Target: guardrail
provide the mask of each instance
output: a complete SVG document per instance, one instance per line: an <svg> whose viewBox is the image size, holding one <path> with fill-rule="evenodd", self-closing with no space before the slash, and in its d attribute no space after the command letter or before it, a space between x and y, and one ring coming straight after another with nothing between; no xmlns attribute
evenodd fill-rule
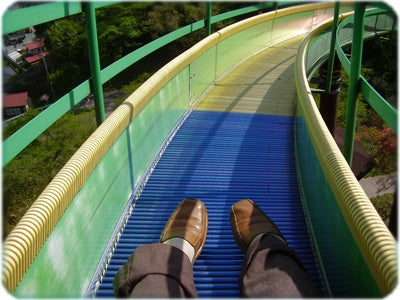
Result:
<svg viewBox="0 0 400 300"><path fill-rule="evenodd" d="M62 216L65 217L65 211L78 192L85 194L83 186L106 153L113 154L110 148L116 144L117 151L128 151L124 160L119 156L115 159L113 171L118 172L117 164L127 172L126 176L128 193L121 196L120 203L107 201L113 207L106 207L105 212L115 210L115 206L124 207L131 193L147 166L159 145L150 145L150 150L143 148L143 143L133 150L132 145L138 143L138 139L131 139L130 131L143 133L143 141L155 142L146 135L143 119L136 118L146 108L153 109L149 103L153 97L158 97L161 88L169 82L176 88L179 84L172 80L178 73L216 43L223 40L227 43L222 48L229 53L229 37L251 25L256 25L264 20L261 16L249 23L241 23L228 30L223 30L211 36L206 48L203 43L196 46L189 52L180 57L179 63L175 60L158 72L128 98L91 136L74 155L38 198L7 238L4 249L4 279L7 289L13 291ZM28 134L38 135L60 116L85 97L89 92L90 81L87 80L52 105L15 134L3 143L3 154L7 155L6 161L28 144L31 139ZM233 64L247 57L254 47L265 47L265 41L258 38L259 42L238 48L240 56L236 53L234 57L218 52L220 60L211 73L207 71L204 77L198 75L190 81L190 93L196 93L197 97L219 76ZM151 43L151 46L145 46L135 51L136 55L144 55L146 51L154 50L177 38L189 33L194 26L190 25ZM61 17L83 11L75 5L51 3L36 6L43 15L49 9L57 9L62 12L55 12L56 16ZM106 68L112 69L111 73L102 73L102 80L107 80L119 70L121 71L138 60L132 53ZM274 11L264 19L283 18L302 9ZM16 13L13 17L24 17L25 21L22 26L26 26L28 17L35 11L33 7L20 14ZM203 66L207 59L191 65L191 72L195 72L195 68L204 70ZM177 81L184 82L189 88L189 78L185 72ZM263 29L264 36L279 40L283 36L277 34L272 36ZM133 156L138 156L135 172L131 169ZM107 233L95 231L89 238L94 238ZM96 192L108 192L105 186L97 187ZM105 195L96 195L94 201L101 201ZM164 137L157 133L155 138L159 143ZM112 231L116 223L110 222L107 228ZM265 8L265 3L250 9ZM329 4L315 6L322 9ZM152 121L155 115L147 113ZM44 16L38 23L49 19ZM84 210L78 209L78 213L83 214ZM104 218L96 221L103 224ZM129 125L135 119L135 126ZM92 190L89 197L95 197ZM288 32L298 29L288 28ZM241 37L240 47L245 37ZM170 86L168 92L175 91ZM104 174L97 175L104 179ZM167 130L163 123L163 131ZM17 149L11 153L15 146ZM312 10L312 6L306 9ZM243 11L247 13L249 9Z"/></svg>
<svg viewBox="0 0 400 300"><path fill-rule="evenodd" d="M337 296L361 296L356 291L364 296L382 293L384 296L393 291L397 283L396 242L356 179L320 115L307 80L323 60L328 56L331 37L331 31L332 21L322 25L305 39L298 52L295 74L298 96L297 108L296 137L298 174L302 183L302 190L305 206L309 213L312 235L317 246L316 250L320 258L323 274ZM344 21L339 25L337 35L340 37L336 45L341 48L346 42L350 42L353 31L351 26L351 33L344 36L340 29L352 22L353 16L346 14L338 16ZM366 15L373 16L384 11L373 10ZM343 217L332 213L337 210L341 210ZM371 37L368 30L363 37ZM373 89L369 93L377 94ZM349 65L344 67L349 71ZM364 290L360 292L360 285ZM357 281L352 282L355 276ZM346 57L345 64L349 62ZM387 27L380 30L386 31ZM391 109L388 114L393 114ZM342 59L346 56L342 53ZM353 239L357 246L353 245ZM354 249L360 249L360 253ZM375 94L374 99L379 97ZM341 258L337 259L338 254Z"/></svg>
<svg viewBox="0 0 400 300"><path fill-rule="evenodd" d="M355 14L340 24L337 29L337 40L335 46L339 59L344 69L349 75L350 80L346 111L346 122L343 153L350 166L352 163L357 113L357 96L360 91L371 106L386 123L397 133L397 112L367 81L361 74L361 69L363 46L363 41L366 35L371 36L375 36L378 32L382 33L393 30L396 24L396 18L393 14L389 15L385 13L388 9L378 9L366 11L366 5L358 2L355 6ZM351 63L340 45L344 42L349 41L350 38L352 44L351 53Z"/></svg>
<svg viewBox="0 0 400 300"><path fill-rule="evenodd" d="M371 106L386 123L397 133L397 110L387 102L367 81L361 74L360 76L360 91ZM393 31L395 23L394 17L392 14L388 15L386 10L380 9L366 11L365 18L365 22L364 37L372 38L378 35L384 34ZM342 22L337 29L337 34L338 38L335 45L339 59L346 73L350 75L351 71L351 64L350 60L343 49L343 45L352 40L353 30L345 30L345 28L350 28L354 27L354 17L350 17Z"/></svg>
<svg viewBox="0 0 400 300"><path fill-rule="evenodd" d="M38 198L6 240L4 250L4 276L5 284L10 291L14 290L24 274L27 281L33 276L42 283L35 287L42 290L37 293L57 292L61 296L81 296L82 286L90 280L97 267L119 220L133 193L136 188L141 189L141 180L147 178L146 171L162 142L172 127L190 106L215 80L232 67L256 51L277 42L309 30L313 24L332 16L332 5L323 3L275 11L240 22L211 35L169 63L150 78L108 117L74 155ZM18 289L19 295L33 296L34 290L27 284L26 290L19 284ZM63 266L67 266L74 276L62 269L52 267L52 263L59 260L63 261ZM54 252L53 246L60 243L66 247L72 247L71 251ZM49 291L48 286L57 287L55 291ZM82 261L81 253L90 258ZM83 268L90 271L80 272ZM76 260L81 263L75 266ZM298 21L297 13L302 21ZM71 289L72 285L79 286Z"/></svg>
<svg viewBox="0 0 400 300"><path fill-rule="evenodd" d="M223 49L229 51L229 38L250 26L256 26L270 18L282 18L282 26L289 23L282 17L301 12L301 8L273 12L268 16L257 16L248 23L244 22L216 33L208 38L158 72L124 102L110 118L105 121L77 152L41 195L7 239L4 248L4 274L5 284L9 290L13 291L35 258L35 264L46 263L49 259L48 255L38 255L38 251L51 251L43 245L62 217L69 226L73 225L76 232L87 227L84 221L90 222L92 230L87 237L96 242L96 248L101 248L96 238L101 234L111 235L116 222L104 226L104 216L89 220L85 220L85 210L76 203L82 204L82 200L97 208L102 205L101 201L107 198L108 187L103 187L104 167L100 162L107 153L110 157L105 163L113 166L113 173L107 175L115 179L113 189L121 189L119 180L125 180L128 197L140 180L132 176L144 177L149 158L158 148L153 144L150 151L139 142L153 139L146 136L147 132L142 133L142 139L131 140L131 132L137 133L146 128L143 115L144 111L150 109L145 114L153 119L152 108L153 99L159 99L163 87L170 93L183 79L190 91L185 91L185 105L190 105L192 92L199 96L215 78L197 76L190 82L192 73L199 69L209 57L213 57L216 63L215 53L206 52L218 43L224 41ZM347 165L345 166L339 152L330 150L332 145L327 132L318 125L322 120L311 121L311 127L316 129L310 131L313 142L317 144L319 159L324 160L323 171L329 179L329 184L335 184L334 192L348 223L356 223L353 230L356 239L363 249L365 256L372 261L370 268L380 284L383 292L390 290L395 282L393 259L393 239L388 236L388 232L371 206L349 172ZM72 101L63 100L57 109L61 114L63 110L69 110L72 103L89 92L89 79L64 97ZM315 108L308 98L311 94L302 79L297 78L302 97L306 106L304 110L310 109L310 114L315 114ZM211 73L220 75L232 66L232 61L222 52L217 52L221 60ZM104 211L123 207L126 203L126 195L122 193L103 207ZM245 59L251 49L244 49L243 43L237 48L243 51L237 60ZM120 59L113 67L110 74L126 66ZM75 220L83 220L78 224L70 224L68 217L76 213ZM133 156L140 165L139 170L132 171ZM94 173L94 178L90 189L83 186ZM49 269L43 269L45 279L55 279L48 274ZM76 277L76 281L83 285L87 278ZM313 211L325 211L324 207L316 205ZM114 174L119 171L116 164L124 171L124 176ZM125 151L126 157L124 161L117 151ZM78 13L78 8L74 5L70 8L73 13ZM55 6L62 10L68 10L70 6ZM103 224L102 230L99 234L96 224ZM76 205L66 213L72 200ZM128 55L124 59L131 62L135 59ZM326 229L330 224L326 218L323 228ZM69 235L60 228L57 233ZM206 85L201 81L205 78L210 81ZM143 154L146 161L142 162L139 154ZM274 38L278 41L280 37L276 32ZM73 247L80 249L80 245L74 243ZM371 234L363 235L374 227ZM158 143L163 138L157 134ZM315 182L311 182L310 186L315 188ZM133 149L132 145L139 145L137 149ZM170 127L174 118L167 123ZM177 110L182 110L180 102ZM43 123L42 128L47 126L42 119ZM370 243L370 236L375 240ZM63 264L70 266L70 261ZM374 253L381 255L378 259ZM325 7L320 4L315 7ZM184 75L178 75L182 70ZM199 58L195 65L192 63ZM259 31L265 27L258 27ZM263 43L250 46L259 46ZM141 152L136 154L138 148Z"/></svg>
<svg viewBox="0 0 400 300"><path fill-rule="evenodd" d="M218 22L252 12L264 9L276 9L281 6L290 4L294 2L266 2L214 16L207 14L209 19L203 19L172 32L153 41L134 51L101 70L98 55L95 15L95 9L111 5L118 2L76 2L70 1L41 4L17 10L6 11L3 17L3 35L32 26L70 16L81 13L85 14L88 21L87 26L89 57L91 64L91 78L83 82L54 103L45 111L33 119L3 142L3 167L9 162L49 127L88 95L92 93L91 86L93 86L97 123L104 121L104 102L101 85L146 56L166 45L184 36Z"/></svg>

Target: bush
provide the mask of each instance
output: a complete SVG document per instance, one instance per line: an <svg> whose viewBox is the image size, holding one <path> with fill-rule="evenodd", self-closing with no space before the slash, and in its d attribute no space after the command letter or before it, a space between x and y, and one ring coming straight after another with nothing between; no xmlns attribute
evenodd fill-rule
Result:
<svg viewBox="0 0 400 300"><path fill-rule="evenodd" d="M3 238L5 238L27 210L57 173L96 128L96 124L94 110L82 112L68 113L60 119L33 142L22 152L3 168Z"/></svg>

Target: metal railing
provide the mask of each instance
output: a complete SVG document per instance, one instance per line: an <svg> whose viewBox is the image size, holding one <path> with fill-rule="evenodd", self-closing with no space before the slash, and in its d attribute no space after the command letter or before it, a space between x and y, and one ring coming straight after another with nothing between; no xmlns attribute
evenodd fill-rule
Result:
<svg viewBox="0 0 400 300"><path fill-rule="evenodd" d="M312 94L312 90L309 85L309 80L314 72L329 55L331 49L330 44L333 24L331 20L319 27L304 40L298 51L295 70L295 74L298 97L297 103L296 143L298 159L298 175L303 186L313 188L303 189L306 209L310 220L312 224L311 229L312 235L317 244L316 250L322 261L321 270L329 283L329 279L338 276L338 269L342 271L355 262L354 256L343 266L338 266L338 262L331 257L331 253L348 253L350 248L348 244L331 243L340 226L347 224L371 272L383 295L390 293L395 287L397 283L396 242L353 174L331 134L325 125ZM371 33L364 30L357 30L355 26L349 26L349 31L345 35L341 29L348 24L352 24L357 17L350 14L341 14L335 13L336 21L342 21L337 30L337 40L332 40L335 46L339 45L340 51L343 46L354 42L353 35L353 29L363 39L379 34L387 32L393 29L392 15L388 10L374 9L366 12L366 19L369 23L378 25L376 18L379 13L383 26L371 26ZM329 220L333 210L327 208L331 205L341 210L345 221L334 224L334 220ZM360 87L353 92L362 92L369 102L381 100L379 95L373 88L366 95ZM397 112L391 109L377 111L380 116L386 120L397 117ZM348 64L344 66L345 70L350 73L350 64L354 62L354 58L350 61L341 53L345 57ZM329 223L327 230L323 229L321 221ZM318 158L320 166L314 163L313 155ZM327 181L329 188L320 189ZM309 151L310 147L316 152L310 155ZM395 130L398 123L391 123ZM327 235L330 243L325 244ZM338 234L340 238L344 240L344 235ZM332 195L332 203L329 195ZM349 268L347 274L351 273Z"/></svg>
<svg viewBox="0 0 400 300"><path fill-rule="evenodd" d="M276 8L273 3L263 3L261 4L215 16L210 16L210 4L207 5L207 18L181 28L162 37L140 48L117 61L100 71L100 64L96 57L96 48L95 41L89 48L93 57L91 58L92 68L92 77L82 83L67 94L62 97L45 111L22 128L3 143L3 167L11 160L31 142L63 115L90 93L90 86L95 86L94 81L97 81L98 88L102 88L102 84L115 76L147 55L177 39L205 27L209 32L211 24L236 16L259 10L259 9ZM79 13L84 13L92 17L92 22L88 22L87 29L94 38L96 38L95 21L95 9L107 5L115 3L93 3L85 7L86 4L70 2L61 3L57 2L39 5L21 10L7 12L4 16L4 23L13 22L19 23L3 27L3 33L8 33L34 24L38 24ZM97 111L98 122L101 122L101 104L97 103ZM93 91L97 94L96 101L103 101L101 95L102 91ZM18 269L19 275L23 275L23 270ZM97 72L96 76L93 74Z"/></svg>
<svg viewBox="0 0 400 300"><path fill-rule="evenodd" d="M90 249L96 252L105 247L106 238L114 229L115 223L121 217L117 209L123 209L137 183L140 189L142 175L144 176L153 156L173 125L184 111L190 107L196 99L202 95L210 85L232 67L253 53L290 36L297 35L310 27L314 16L318 15L322 20L331 16L331 4L314 4L280 10L258 15L224 28L204 39L171 61L157 72L124 101L80 148L41 194L7 238L4 249L4 281L9 291L13 291L20 280L32 263L40 263L40 257L44 257L45 265L50 261L46 251L39 253L48 237L52 234L61 218L72 220L82 220L92 228L90 239L96 239L97 243L89 243L87 237L72 244L75 250L88 244L94 246ZM120 175L120 180L110 180L108 187L97 180L95 186L89 178L95 178L103 172L102 162L112 158L112 166L106 176L100 175L105 181ZM91 211L92 206L106 214L113 212L112 219L101 214L94 218L87 219L82 216ZM88 208L69 206L75 197L83 197ZM112 186L121 193L119 197L108 197L108 201L104 201ZM260 34L255 35L251 43L244 44L248 38L244 31L254 34L254 27ZM58 280L59 276L49 276L48 268L44 267L40 272L45 272L47 280ZM299 12L301 17L308 20L301 27L296 26ZM69 267L76 256L74 251L68 255L69 262L64 261ZM82 285L87 281L75 275L76 284ZM162 126L147 126L155 120ZM99 232L97 224L102 224L107 226ZM160 98L169 100L172 105L166 105ZM159 110L160 100L166 111ZM129 179L126 186L120 186L125 179ZM94 186L100 194L95 195L92 190ZM79 221L74 223L73 227L83 225ZM204 67L206 62L211 62L213 66ZM68 231L60 230L66 234L70 235L71 227ZM107 205L99 208L100 201ZM89 232L76 228L77 232ZM62 269L51 270L64 273ZM136 161L134 170L132 161ZM100 234L102 246L99 246ZM92 274L86 273L81 275L87 276ZM232 51L233 45L237 50ZM78 288L74 292L82 290ZM47 289L44 283L43 288Z"/></svg>
<svg viewBox="0 0 400 300"><path fill-rule="evenodd" d="M357 97L360 92L371 106L384 121L397 133L397 119L398 117L396 109L381 96L368 82L361 74L361 64L363 49L363 41L367 35L374 37L378 34L393 31L396 25L396 19L393 12L388 9L375 9L370 11L366 11L366 3L356 3L354 16L350 17L345 20L338 26L336 36L338 37L335 42L335 48L342 66L350 78L346 115L346 123L343 153L350 166L352 163L355 131L357 115ZM343 50L342 46L346 40L351 42L352 46L351 51L351 62ZM343 29L347 27L351 29L347 32Z"/></svg>
<svg viewBox="0 0 400 300"><path fill-rule="evenodd" d="M209 34L211 31L211 25L231 18L265 9L276 9L281 6L299 3L293 2L265 2L213 16L211 14L211 2L207 3L206 19L200 20L169 33L137 49L101 70L100 68L99 51L97 43L97 35L95 9L115 4L119 2L70 2L66 1L42 4L16 10L6 11L3 17L3 35L40 24L81 13L85 14L87 22L86 27L87 34L91 77L60 98L46 110L33 119L3 142L3 167L7 164L50 126L88 95L93 93L95 102L96 118L98 124L104 121L105 117L102 85L106 82L143 58L164 46L178 39L206 27Z"/></svg>

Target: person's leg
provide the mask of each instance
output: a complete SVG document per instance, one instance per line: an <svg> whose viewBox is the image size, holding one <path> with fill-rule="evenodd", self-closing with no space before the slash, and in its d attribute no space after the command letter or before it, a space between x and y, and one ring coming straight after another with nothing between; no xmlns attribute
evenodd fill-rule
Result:
<svg viewBox="0 0 400 300"><path fill-rule="evenodd" d="M164 229L160 239L160 243L152 244L138 247L128 260L128 262L120 268L113 282L115 295L119 297L197 297L197 293L194 285L193 276L193 268L192 264L200 253L205 242L207 229L207 213L203 202L195 199L184 199L171 216Z"/></svg>
<svg viewBox="0 0 400 300"><path fill-rule="evenodd" d="M247 297L315 297L320 296L320 292L313 284L307 272L294 250L288 247L286 242L276 225L263 212L254 202L248 199L244 199L233 205L231 209L231 224L234 237L238 245L245 255L240 281L241 295Z"/></svg>
<svg viewBox="0 0 400 300"><path fill-rule="evenodd" d="M114 280L114 292L117 297L127 297L131 296L140 297L195 297L197 296L193 281L193 273L192 264L186 254L178 248L160 243L156 243L138 247L135 251L129 258L127 263L120 268Z"/></svg>

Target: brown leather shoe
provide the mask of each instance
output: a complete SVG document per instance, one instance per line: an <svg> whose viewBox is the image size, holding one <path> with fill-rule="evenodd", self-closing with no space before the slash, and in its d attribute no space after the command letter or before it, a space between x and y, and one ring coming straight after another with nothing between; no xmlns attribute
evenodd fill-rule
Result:
<svg viewBox="0 0 400 300"><path fill-rule="evenodd" d="M250 244L254 237L261 233L270 233L282 236L282 235L277 226L273 222L252 200L248 199L244 199L238 202L231 206L230 220L232 231L236 242L241 250L241 251L246 252Z"/></svg>
<svg viewBox="0 0 400 300"><path fill-rule="evenodd" d="M178 206L172 214L164 228L160 238L160 243L172 238L182 238L186 240L194 247L195 253L193 261L199 256L204 245L206 238L208 222L208 217L205 205L202 201L190 198L185 198Z"/></svg>

